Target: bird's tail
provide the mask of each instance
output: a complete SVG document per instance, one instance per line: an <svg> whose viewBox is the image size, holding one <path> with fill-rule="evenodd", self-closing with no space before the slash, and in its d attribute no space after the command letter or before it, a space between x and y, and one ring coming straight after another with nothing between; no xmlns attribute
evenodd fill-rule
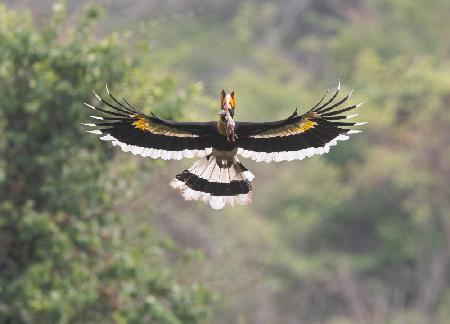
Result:
<svg viewBox="0 0 450 324"><path fill-rule="evenodd" d="M252 189L250 182L254 179L254 175L249 171L236 159L232 162L223 164L222 161L217 161L213 155L209 155L199 160L190 168L177 175L171 182L170 186L175 189L180 189L185 200L200 200L210 205L214 209L221 209L227 204L231 205L240 204L244 205L250 203L252 199L251 193Z"/></svg>

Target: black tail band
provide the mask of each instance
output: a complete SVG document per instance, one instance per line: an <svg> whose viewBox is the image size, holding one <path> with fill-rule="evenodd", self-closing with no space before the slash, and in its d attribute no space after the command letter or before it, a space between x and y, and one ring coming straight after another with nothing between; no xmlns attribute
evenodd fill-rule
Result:
<svg viewBox="0 0 450 324"><path fill-rule="evenodd" d="M246 180L234 180L228 183L210 182L191 173L187 169L182 173L177 175L176 179L185 183L190 189L197 191L211 194L213 196L233 196L241 194L245 194L249 193L252 189L250 182Z"/></svg>

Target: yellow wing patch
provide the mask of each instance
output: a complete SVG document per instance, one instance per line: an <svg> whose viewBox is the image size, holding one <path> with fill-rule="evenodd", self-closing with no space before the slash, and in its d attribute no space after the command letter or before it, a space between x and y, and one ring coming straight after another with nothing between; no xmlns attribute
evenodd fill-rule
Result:
<svg viewBox="0 0 450 324"><path fill-rule="evenodd" d="M313 121L309 120L306 120L298 125L290 130L295 133L301 133L306 131L314 127L317 123Z"/></svg>
<svg viewBox="0 0 450 324"><path fill-rule="evenodd" d="M280 137L284 136L295 135L306 132L310 129L314 128L317 123L311 120L307 119L302 119L297 123L280 127L275 129L269 130L250 137L257 138L263 138Z"/></svg>
<svg viewBox="0 0 450 324"><path fill-rule="evenodd" d="M138 117L137 119L133 124L135 127L136 128L147 131L151 131L151 129L150 125L147 120L143 119L145 118Z"/></svg>
<svg viewBox="0 0 450 324"><path fill-rule="evenodd" d="M144 117L136 116L136 120L133 123L134 127L141 130L150 132L150 133L158 135L170 136L177 137L199 137L198 135L185 131L180 130L172 127L153 123L149 120Z"/></svg>

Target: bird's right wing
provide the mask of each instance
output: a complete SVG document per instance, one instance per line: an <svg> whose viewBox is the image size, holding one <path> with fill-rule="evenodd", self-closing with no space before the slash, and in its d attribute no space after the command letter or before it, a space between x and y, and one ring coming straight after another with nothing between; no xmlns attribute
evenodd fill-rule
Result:
<svg viewBox="0 0 450 324"><path fill-rule="evenodd" d="M153 158L161 158L166 160L188 158L196 156L205 156L211 152L211 135L215 124L211 122L178 122L159 118L153 115L148 116L138 111L133 107L124 99L124 103L119 102L107 89L109 95L115 104L113 104L101 98L94 92L98 100L110 108L104 109L85 103L85 105L104 114L103 116L91 116L92 118L97 119L97 123L88 123L83 125L97 128L88 132L100 135L102 140L111 141L113 145L120 146L123 151Z"/></svg>
<svg viewBox="0 0 450 324"><path fill-rule="evenodd" d="M259 123L243 122L236 122L235 130L237 135L238 152L241 156L261 162L300 160L313 155L327 153L331 146L336 145L338 141L343 141L349 138L349 134L361 132L346 127L362 125L366 123L358 123L342 121L357 115L345 115L349 111L357 108L362 104L352 105L344 108L340 107L350 98L351 93L337 102L334 102L339 93L339 85L332 97L323 103L328 91L316 105L303 115L297 115L297 111L287 118L279 121Z"/></svg>

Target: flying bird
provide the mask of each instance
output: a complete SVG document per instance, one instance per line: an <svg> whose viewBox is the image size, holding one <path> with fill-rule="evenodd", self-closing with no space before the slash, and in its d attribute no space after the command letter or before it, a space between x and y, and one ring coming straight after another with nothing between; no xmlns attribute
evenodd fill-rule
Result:
<svg viewBox="0 0 450 324"><path fill-rule="evenodd" d="M97 107L85 102L85 105L103 114L90 116L97 122L84 124L96 128L87 132L101 135L100 140L111 141L114 146L119 146L123 151L146 157L160 158L165 160L202 157L189 168L180 173L170 182L170 186L181 191L186 200L199 200L208 204L214 209L222 209L225 205L248 204L252 199L252 182L254 175L239 161L238 156L252 159L258 162L272 162L300 160L313 155L326 153L340 141L348 140L348 135L361 132L350 127L366 124L347 121L358 114L348 116L348 112L360 107L363 103L352 105L345 104L350 98L351 92L339 100L340 84L330 97L328 89L318 103L301 115L297 114L297 109L286 119L268 122L244 122L234 121L236 106L236 96L234 92L227 93L222 89L218 121L200 122L181 122L163 119L153 114L146 115L139 111L124 98L120 101L106 88L110 101L105 100L93 92L103 106Z"/></svg>

